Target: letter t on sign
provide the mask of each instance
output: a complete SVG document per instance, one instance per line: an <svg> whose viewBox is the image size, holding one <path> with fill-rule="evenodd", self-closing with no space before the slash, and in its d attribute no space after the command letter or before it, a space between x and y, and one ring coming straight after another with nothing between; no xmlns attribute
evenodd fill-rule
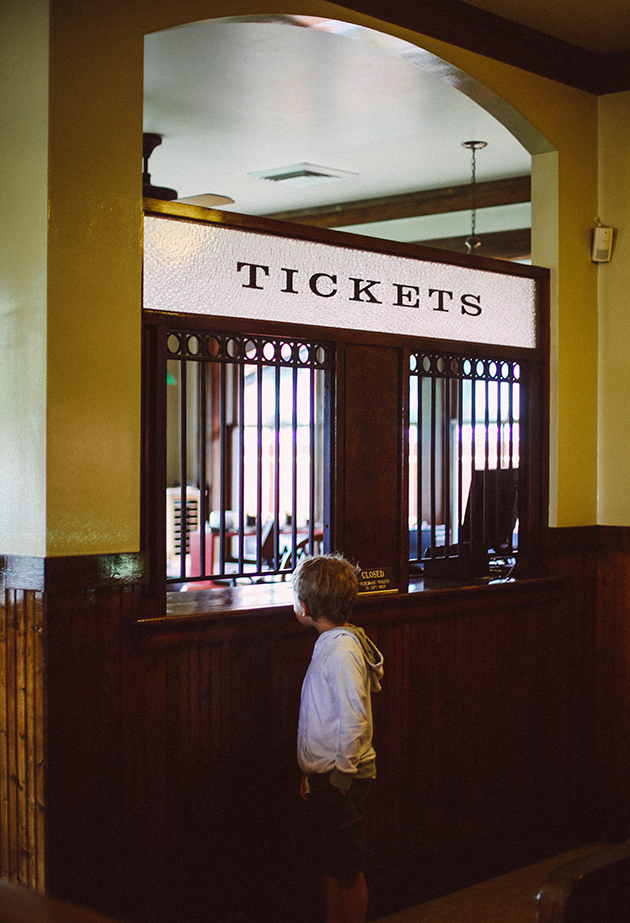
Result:
<svg viewBox="0 0 630 923"><path fill-rule="evenodd" d="M269 276L269 267L267 266L242 262L237 262L237 271L240 272L245 267L249 267L249 282L243 283L243 287L263 290L263 286L257 284L258 280L257 270L262 270L266 276Z"/></svg>
<svg viewBox="0 0 630 923"><path fill-rule="evenodd" d="M438 293L438 307L432 310L437 311L448 312L448 308L444 307L444 296L447 294L452 301L453 296L453 292L445 290L429 289L429 297L431 297L435 294Z"/></svg>

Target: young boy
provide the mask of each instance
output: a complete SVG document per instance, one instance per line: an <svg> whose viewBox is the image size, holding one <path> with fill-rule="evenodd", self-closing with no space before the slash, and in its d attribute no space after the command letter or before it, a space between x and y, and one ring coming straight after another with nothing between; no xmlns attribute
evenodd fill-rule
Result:
<svg viewBox="0 0 630 923"><path fill-rule="evenodd" d="M327 923L365 923L368 897L364 873L363 816L372 780L376 774L375 753L372 744L372 720L371 693L379 691L383 670L383 656L361 629L347 623L357 598L358 586L356 569L345 559L333 554L303 559L293 573L294 611L300 624L315 629L318 634L311 661L302 686L298 736L298 763L303 773L302 796L307 800L318 840L316 853L323 863Z"/></svg>

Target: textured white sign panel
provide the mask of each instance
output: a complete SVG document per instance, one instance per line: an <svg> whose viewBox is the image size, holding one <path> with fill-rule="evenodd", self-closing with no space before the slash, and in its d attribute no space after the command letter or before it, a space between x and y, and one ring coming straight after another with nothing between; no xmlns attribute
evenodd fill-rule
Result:
<svg viewBox="0 0 630 923"><path fill-rule="evenodd" d="M469 268L211 225L147 216L144 227L144 308L155 311L229 316L507 346L531 348L536 347L536 295L534 279Z"/></svg>

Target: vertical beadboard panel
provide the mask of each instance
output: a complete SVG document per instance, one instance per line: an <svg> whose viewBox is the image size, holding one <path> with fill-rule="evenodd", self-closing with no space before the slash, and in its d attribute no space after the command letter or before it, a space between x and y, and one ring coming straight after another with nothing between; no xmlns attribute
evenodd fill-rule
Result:
<svg viewBox="0 0 630 923"><path fill-rule="evenodd" d="M37 592L5 589L0 606L0 876L43 893L45 888L45 691L44 608L42 594Z"/></svg>
<svg viewBox="0 0 630 923"><path fill-rule="evenodd" d="M259 919L304 919L312 891L300 830L302 806L297 795L295 736L301 681L315 640L294 622L290 611L254 619L194 620L143 628L135 623L144 606L140 589L111 588L50 594L46 601L48 661L44 675L43 604L39 592L8 590L0 601L0 874L42 890L44 861L51 894L132 920L168 923L185 915L189 923L202 923L211 907L225 923L243 919L254 906ZM563 580L527 585L361 602L356 616L386 655L386 680L374 703L379 770L370 817L370 853L374 892L387 887L396 869L406 872L402 883L409 887L409 865L478 843L513 836L543 819L576 818L598 788L615 807L627 805L628 696L630 555L627 548L596 550L570 549L556 556L555 573ZM45 716L48 723L48 840L43 835Z"/></svg>
<svg viewBox="0 0 630 923"><path fill-rule="evenodd" d="M290 611L276 616L204 624L195 620L144 629L134 623L143 598L135 591L101 590L49 599L49 880L52 894L126 919L170 923L185 914L189 923L203 923L211 907L217 919L233 923L255 912L260 920L306 919L313 905L308 842L303 844L295 740L301 682L316 638L295 624ZM360 605L356 615L386 656L386 679L374 703L379 772L369 822L371 870L383 876L430 856L509 836L568 808L566 785L573 763L583 763L571 736L584 680L572 646L572 617L556 586L468 591L460 595L376 600Z"/></svg>
<svg viewBox="0 0 630 923"><path fill-rule="evenodd" d="M611 814L622 809L619 819L625 830L630 816L630 793L628 785L628 768L630 764L630 548L621 550L608 550L600 553L597 585L599 594L597 623L596 668L595 672L597 720L594 753L594 774L603 797L600 809Z"/></svg>

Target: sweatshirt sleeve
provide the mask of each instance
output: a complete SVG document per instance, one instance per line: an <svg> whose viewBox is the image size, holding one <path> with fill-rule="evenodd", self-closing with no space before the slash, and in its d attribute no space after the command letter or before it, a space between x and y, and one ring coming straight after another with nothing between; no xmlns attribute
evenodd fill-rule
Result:
<svg viewBox="0 0 630 923"><path fill-rule="evenodd" d="M369 681L365 659L356 644L352 643L335 652L329 663L329 679L336 701L337 720L335 748L335 763L330 780L336 787L345 791L349 788L353 777L356 772L362 745L368 732L368 720L366 699L369 694Z"/></svg>

